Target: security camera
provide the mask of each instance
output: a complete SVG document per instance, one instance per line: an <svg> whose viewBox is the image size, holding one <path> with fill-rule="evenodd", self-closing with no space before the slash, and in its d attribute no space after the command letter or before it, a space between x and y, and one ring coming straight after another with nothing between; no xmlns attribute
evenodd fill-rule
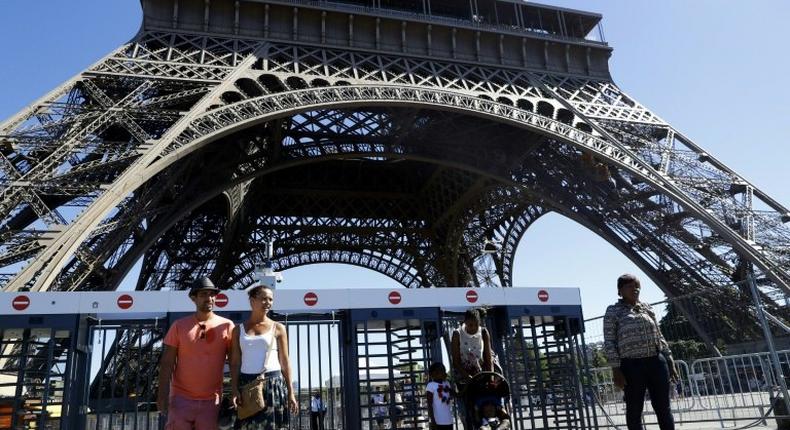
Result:
<svg viewBox="0 0 790 430"><path fill-rule="evenodd" d="M272 289L275 289L276 285L283 282L283 277L281 273L274 271L274 265L271 259L273 252L273 247L272 242L269 242L263 260L254 264L253 275L258 283Z"/></svg>

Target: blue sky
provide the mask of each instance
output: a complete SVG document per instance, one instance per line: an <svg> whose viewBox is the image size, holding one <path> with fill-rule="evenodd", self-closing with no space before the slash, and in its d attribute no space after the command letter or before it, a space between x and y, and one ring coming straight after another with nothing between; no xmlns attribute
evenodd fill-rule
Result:
<svg viewBox="0 0 790 430"><path fill-rule="evenodd" d="M610 64L615 81L632 96L780 202L790 205L790 154L786 147L790 133L790 88L785 78L790 66L786 33L790 16L790 2L779 0L747 2L727 0L662 1L634 0L547 0L543 3L603 13L605 39L615 48ZM0 5L0 50L4 58L0 72L0 118L7 118L135 35L140 21L139 3L134 0L1 0ZM598 316L615 297L614 279L624 271L642 273L615 249L585 229L558 216L548 216L536 223L525 237L518 250L514 282L518 286L573 286L581 288L586 316ZM286 271L283 288L378 286L394 286L393 281L376 273L348 266L321 265ZM653 301L662 299L660 290L646 282L643 298Z"/></svg>

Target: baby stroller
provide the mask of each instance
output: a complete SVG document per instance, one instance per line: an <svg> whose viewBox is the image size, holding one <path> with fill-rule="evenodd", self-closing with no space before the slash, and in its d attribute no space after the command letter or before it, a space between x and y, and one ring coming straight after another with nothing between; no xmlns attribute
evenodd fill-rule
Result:
<svg viewBox="0 0 790 430"><path fill-rule="evenodd" d="M464 396L467 402L467 407L471 408L472 416L474 420L474 429L485 430L511 430L511 420L508 410L510 406L510 395L509 384L502 374L494 372L480 372L470 379L464 388Z"/></svg>

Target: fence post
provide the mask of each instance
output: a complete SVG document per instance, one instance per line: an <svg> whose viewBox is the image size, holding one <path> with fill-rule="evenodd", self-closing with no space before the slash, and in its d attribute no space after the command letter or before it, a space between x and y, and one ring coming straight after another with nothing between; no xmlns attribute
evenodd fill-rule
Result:
<svg viewBox="0 0 790 430"><path fill-rule="evenodd" d="M780 361L773 341L773 337L767 322L754 278L753 269L750 263L747 277L753 299L769 350L772 364L778 380L786 410L790 412L790 397Z"/></svg>
<svg viewBox="0 0 790 430"><path fill-rule="evenodd" d="M88 428L87 423L88 395L90 380L90 358L91 354L90 335L90 324L87 317L80 315L75 321L71 344L72 353L67 366L67 384L64 390L65 403L62 418L63 422L62 429L71 430Z"/></svg>

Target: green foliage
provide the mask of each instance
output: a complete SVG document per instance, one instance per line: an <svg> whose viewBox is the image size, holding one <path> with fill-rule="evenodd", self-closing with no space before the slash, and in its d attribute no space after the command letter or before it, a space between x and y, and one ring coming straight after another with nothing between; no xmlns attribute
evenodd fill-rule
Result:
<svg viewBox="0 0 790 430"><path fill-rule="evenodd" d="M596 343L588 345L587 350L587 357L589 365L593 368L604 367L608 366L608 361L604 352L603 343Z"/></svg>
<svg viewBox="0 0 790 430"><path fill-rule="evenodd" d="M425 370L423 365L415 362L408 362L394 366L394 368L404 374L414 375L414 379L416 384L423 384L427 382L428 376Z"/></svg>
<svg viewBox="0 0 790 430"><path fill-rule="evenodd" d="M675 340L668 342L674 358L688 362L690 362L696 359L703 358L711 356L705 344L695 340Z"/></svg>

